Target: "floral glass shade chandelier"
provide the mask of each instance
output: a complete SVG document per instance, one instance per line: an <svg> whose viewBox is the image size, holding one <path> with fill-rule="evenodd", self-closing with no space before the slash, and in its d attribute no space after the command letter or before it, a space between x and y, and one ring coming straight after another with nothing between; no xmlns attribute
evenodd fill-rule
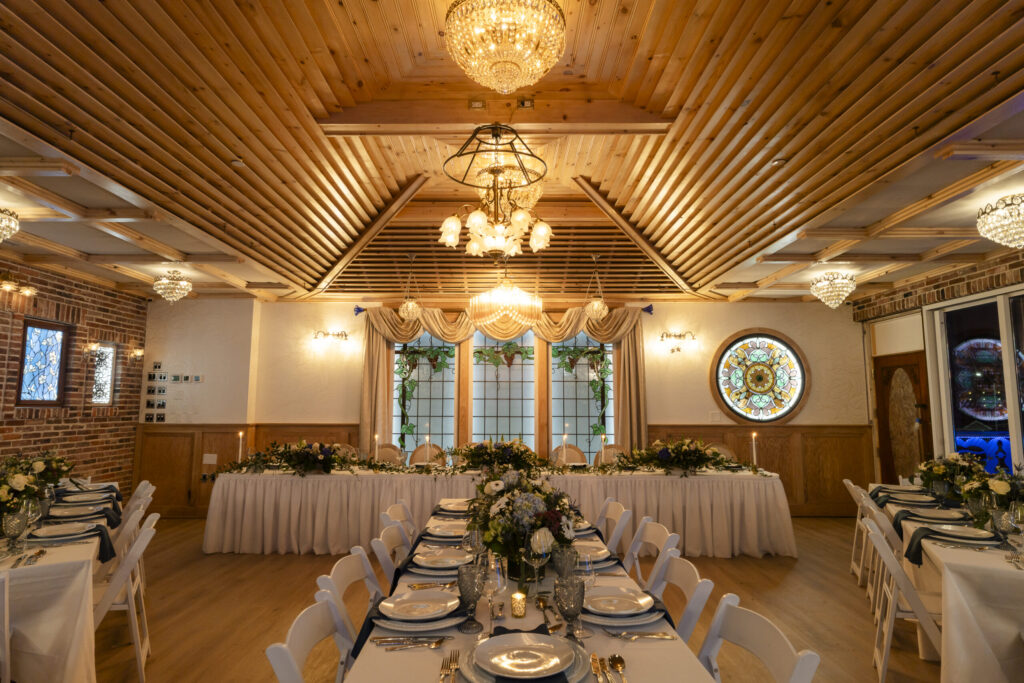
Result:
<svg viewBox="0 0 1024 683"><path fill-rule="evenodd" d="M982 236L999 244L1013 248L1024 248L1024 194L1015 194L1001 198L994 204L988 204L979 211L977 221L977 230Z"/></svg>
<svg viewBox="0 0 1024 683"><path fill-rule="evenodd" d="M450 55L471 79L502 94L508 94L521 87L532 85L548 72L561 57L565 47L565 18L559 5L553 0L457 0L449 6L445 21L445 42Z"/></svg>
<svg viewBox="0 0 1024 683"><path fill-rule="evenodd" d="M588 318L597 322L605 318L609 312L609 308L603 298L603 293L597 268L597 263L599 256L592 256L595 265L595 269L592 275L590 284L588 282L587 296L588 302L584 307L584 311ZM597 296L591 299L590 296L590 287L594 280L596 280L597 288Z"/></svg>
<svg viewBox="0 0 1024 683"><path fill-rule="evenodd" d="M156 280L153 285L154 290L163 298L172 304L189 294L192 289L192 283L180 272L176 270L171 270L162 277Z"/></svg>
<svg viewBox="0 0 1024 683"><path fill-rule="evenodd" d="M503 320L510 320L525 326L532 326L540 320L543 304L540 298L515 286L506 274L497 287L474 296L469 300L468 315L475 326L480 327L490 325Z"/></svg>
<svg viewBox="0 0 1024 683"><path fill-rule="evenodd" d="M850 274L834 271L829 271L815 278L811 283L810 290L813 295L832 309L838 308L845 300L856 288L855 277Z"/></svg>
<svg viewBox="0 0 1024 683"><path fill-rule="evenodd" d="M548 248L553 232L549 224L537 218L532 210L541 195L539 182L546 174L547 166L510 126L495 123L476 128L459 150L444 162L444 173L457 183L476 189L482 201L480 208L449 216L442 222L440 242L451 248L457 248L464 221L469 237L465 252L474 256L490 256L496 260L522 254L522 239L530 232L529 244L533 252Z"/></svg>
<svg viewBox="0 0 1024 683"><path fill-rule="evenodd" d="M0 208L0 242L11 237L19 231L20 227L19 218L17 213L10 209Z"/></svg>

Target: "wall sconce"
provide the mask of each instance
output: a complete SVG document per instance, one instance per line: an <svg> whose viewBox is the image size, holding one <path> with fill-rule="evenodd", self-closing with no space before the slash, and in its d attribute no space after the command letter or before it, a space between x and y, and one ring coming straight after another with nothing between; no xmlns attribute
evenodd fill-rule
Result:
<svg viewBox="0 0 1024 683"><path fill-rule="evenodd" d="M692 331L687 331L682 333L668 332L663 332L660 337L660 342L671 344L669 351L671 353L676 353L684 350L690 352L698 349L698 341L695 335Z"/></svg>
<svg viewBox="0 0 1024 683"><path fill-rule="evenodd" d="M94 354L98 352L100 347L99 342L93 342L86 345L85 350L86 354Z"/></svg>
<svg viewBox="0 0 1024 683"><path fill-rule="evenodd" d="M26 285L22 285L16 281L10 272L2 272L0 275L0 291L15 293L28 297L34 296L39 292L36 288Z"/></svg>
<svg viewBox="0 0 1024 683"><path fill-rule="evenodd" d="M144 356L145 352L143 348L138 348L131 351L129 355L130 360L135 361L142 360Z"/></svg>
<svg viewBox="0 0 1024 683"><path fill-rule="evenodd" d="M336 339L334 340L344 341L348 340L348 335L346 331L335 331L335 332L320 330L314 331L313 340L328 339Z"/></svg>

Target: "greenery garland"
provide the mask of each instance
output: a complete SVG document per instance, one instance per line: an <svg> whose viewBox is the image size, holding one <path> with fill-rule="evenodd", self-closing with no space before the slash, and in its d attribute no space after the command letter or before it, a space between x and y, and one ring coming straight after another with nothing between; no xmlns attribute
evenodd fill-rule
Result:
<svg viewBox="0 0 1024 683"><path fill-rule="evenodd" d="M484 363L492 365L497 369L503 364L511 368L515 361L516 356L520 356L525 361L534 359L534 346L521 346L516 342L507 342L499 346L487 346L474 348L473 356L475 363Z"/></svg>
<svg viewBox="0 0 1024 683"><path fill-rule="evenodd" d="M598 409L598 421L590 425L592 434L596 436L607 433L606 414L608 406L608 399L609 389L607 379L612 373L612 362L602 347L564 346L553 345L551 350L553 359L558 361L557 367L570 374L574 374L576 366L581 360L585 361L597 376L589 380L588 384L594 401Z"/></svg>

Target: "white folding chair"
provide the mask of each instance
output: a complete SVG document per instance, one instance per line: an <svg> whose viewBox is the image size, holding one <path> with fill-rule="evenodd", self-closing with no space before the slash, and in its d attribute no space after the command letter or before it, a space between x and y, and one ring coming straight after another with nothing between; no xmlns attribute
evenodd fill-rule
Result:
<svg viewBox="0 0 1024 683"><path fill-rule="evenodd" d="M266 655L271 664L277 679L280 683L304 683L302 668L310 652L316 645L329 637L333 638L339 653L339 662L335 679L335 683L339 683L343 680L348 664L353 642L348 636L340 615L332 600L328 599L321 599L303 610L292 623L284 643L275 643L266 648Z"/></svg>
<svg viewBox="0 0 1024 683"><path fill-rule="evenodd" d="M413 518L409 507L405 500L399 500L398 502L389 506L382 515L382 522L385 514L391 522L398 522L403 528L410 542L411 549L411 540L416 538L418 533L418 529ZM389 522L385 521L384 523L385 527Z"/></svg>
<svg viewBox="0 0 1024 683"><path fill-rule="evenodd" d="M820 662L820 655L807 649L797 653L789 640L773 622L758 613L739 607L739 597L730 593L721 598L706 637L700 650L699 660L719 683L721 680L717 657L723 642L728 641L742 647L758 657L768 670L776 683L810 683Z"/></svg>
<svg viewBox="0 0 1024 683"><path fill-rule="evenodd" d="M126 516L122 516L122 521L118 528L110 532L111 541L115 551L115 557L98 567L94 573L94 580L105 580L116 570L122 560L127 554L132 544L136 539L141 528L141 523L144 511L138 507Z"/></svg>
<svg viewBox="0 0 1024 683"><path fill-rule="evenodd" d="M877 624L873 650L873 664L878 669L879 683L885 682L896 619L916 620L919 633L923 633L935 652L941 652L941 633L938 621L941 617L941 594L919 594L883 534L874 520L867 520L868 537L880 560L882 569L880 616Z"/></svg>
<svg viewBox="0 0 1024 683"><path fill-rule="evenodd" d="M409 465L438 464L442 465L446 464L446 457L443 450L436 444L429 444L424 443L416 447L410 456L409 461Z"/></svg>
<svg viewBox="0 0 1024 683"><path fill-rule="evenodd" d="M849 479L844 479L843 484L847 489L857 509L850 565L850 572L858 579L858 585L862 585L861 580L861 575L863 571L866 545L866 529L863 523L863 519L865 515L865 509L861 500L861 489Z"/></svg>
<svg viewBox="0 0 1024 683"><path fill-rule="evenodd" d="M353 643L358 634L344 601L344 594L350 586L362 580L369 594L368 608L372 608L375 601L382 596L383 592L364 549L360 546L356 546L351 549L351 554L338 560L328 575L322 575L317 578L317 584L320 589L318 596L322 594L333 601Z"/></svg>
<svg viewBox="0 0 1024 683"><path fill-rule="evenodd" d="M348 458L358 457L358 451L353 445L346 443L342 444L338 444L338 449L337 451L338 455Z"/></svg>
<svg viewBox="0 0 1024 683"><path fill-rule="evenodd" d="M381 444L378 450L377 455L377 461L398 465L406 465L406 456L399 447L393 444Z"/></svg>
<svg viewBox="0 0 1024 683"><path fill-rule="evenodd" d="M550 460L557 466L562 466L576 464L587 465L587 457L580 448L573 444L560 445L551 452Z"/></svg>
<svg viewBox="0 0 1024 683"><path fill-rule="evenodd" d="M680 551L675 547L661 554L649 577L647 591L661 599L666 585L671 583L683 592L687 600L686 605L681 615L676 619L678 635L685 641L689 640L711 594L714 584L710 579L702 579L693 563L680 557Z"/></svg>
<svg viewBox="0 0 1024 683"><path fill-rule="evenodd" d="M596 517L593 521L593 526L603 532L605 531L605 524L607 520L607 515L610 504L615 502L615 498L608 496L603 502Z"/></svg>
<svg viewBox="0 0 1024 683"><path fill-rule="evenodd" d="M620 456L625 453L624 449L620 446L616 444L605 444L598 452L595 456L594 465L596 466L604 464L615 464Z"/></svg>
<svg viewBox="0 0 1024 683"><path fill-rule="evenodd" d="M607 548L614 554L619 554L621 549L621 545L625 532L631 521L632 511L624 508L624 506L616 501L611 501L607 506L605 515L606 521L600 525L595 525L603 534L607 534L607 523L613 523L611 535L605 535Z"/></svg>
<svg viewBox="0 0 1024 683"><path fill-rule="evenodd" d="M11 635L10 630L9 571L0 572L0 683L11 683L11 650L10 643Z"/></svg>
<svg viewBox="0 0 1024 683"><path fill-rule="evenodd" d="M884 571L881 557L872 547L868 566L869 572L867 587L868 596L871 603L871 610L876 623L882 616L881 607L883 601L882 588ZM867 510L867 516L865 520L865 528L869 529L866 523L869 520L873 521L876 527L880 530L894 554L902 553L903 542L885 513L869 497L865 496L865 506Z"/></svg>
<svg viewBox="0 0 1024 683"><path fill-rule="evenodd" d="M371 546L383 570L387 586L385 594L390 594L390 586L394 576L397 564L401 563L408 554L409 548L405 545L401 528L397 524L383 528L379 538L371 540Z"/></svg>
<svg viewBox="0 0 1024 683"><path fill-rule="evenodd" d="M658 558L669 549L677 547L679 542L679 535L671 532L663 525L652 520L648 515L641 519L638 529L631 542L623 562L623 566L627 574L635 565L637 577L640 583L645 583L639 561L639 553L646 544L652 546L656 549Z"/></svg>
<svg viewBox="0 0 1024 683"><path fill-rule="evenodd" d="M155 529L151 526L142 528L129 551L108 582L93 587L99 597L94 606L94 627L98 628L106 614L113 610L126 611L137 664L138 675L140 683L145 680L145 661L151 649L147 622L143 605L141 614L137 611L140 579L135 571L144 552L155 534Z"/></svg>

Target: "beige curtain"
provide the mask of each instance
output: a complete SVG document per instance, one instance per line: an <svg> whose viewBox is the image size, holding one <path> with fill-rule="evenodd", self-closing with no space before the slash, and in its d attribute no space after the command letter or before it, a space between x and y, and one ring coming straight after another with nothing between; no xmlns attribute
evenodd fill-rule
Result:
<svg viewBox="0 0 1024 683"><path fill-rule="evenodd" d="M647 439L643 342L640 307L615 308L600 322L589 320L582 307L569 309L557 324L544 313L533 329L536 335L553 344L570 339L583 331L598 342L615 344L615 441L626 449L645 444ZM407 343L419 338L425 331L447 343L459 343L473 336L476 329L463 311L450 323L439 308L424 308L418 321L405 321L392 308L376 307L366 310L367 319L360 426L360 449L369 453L375 433L380 434L381 443L391 443L393 350L394 343ZM500 322L478 328L488 337L502 342L517 338L531 328L510 321Z"/></svg>

